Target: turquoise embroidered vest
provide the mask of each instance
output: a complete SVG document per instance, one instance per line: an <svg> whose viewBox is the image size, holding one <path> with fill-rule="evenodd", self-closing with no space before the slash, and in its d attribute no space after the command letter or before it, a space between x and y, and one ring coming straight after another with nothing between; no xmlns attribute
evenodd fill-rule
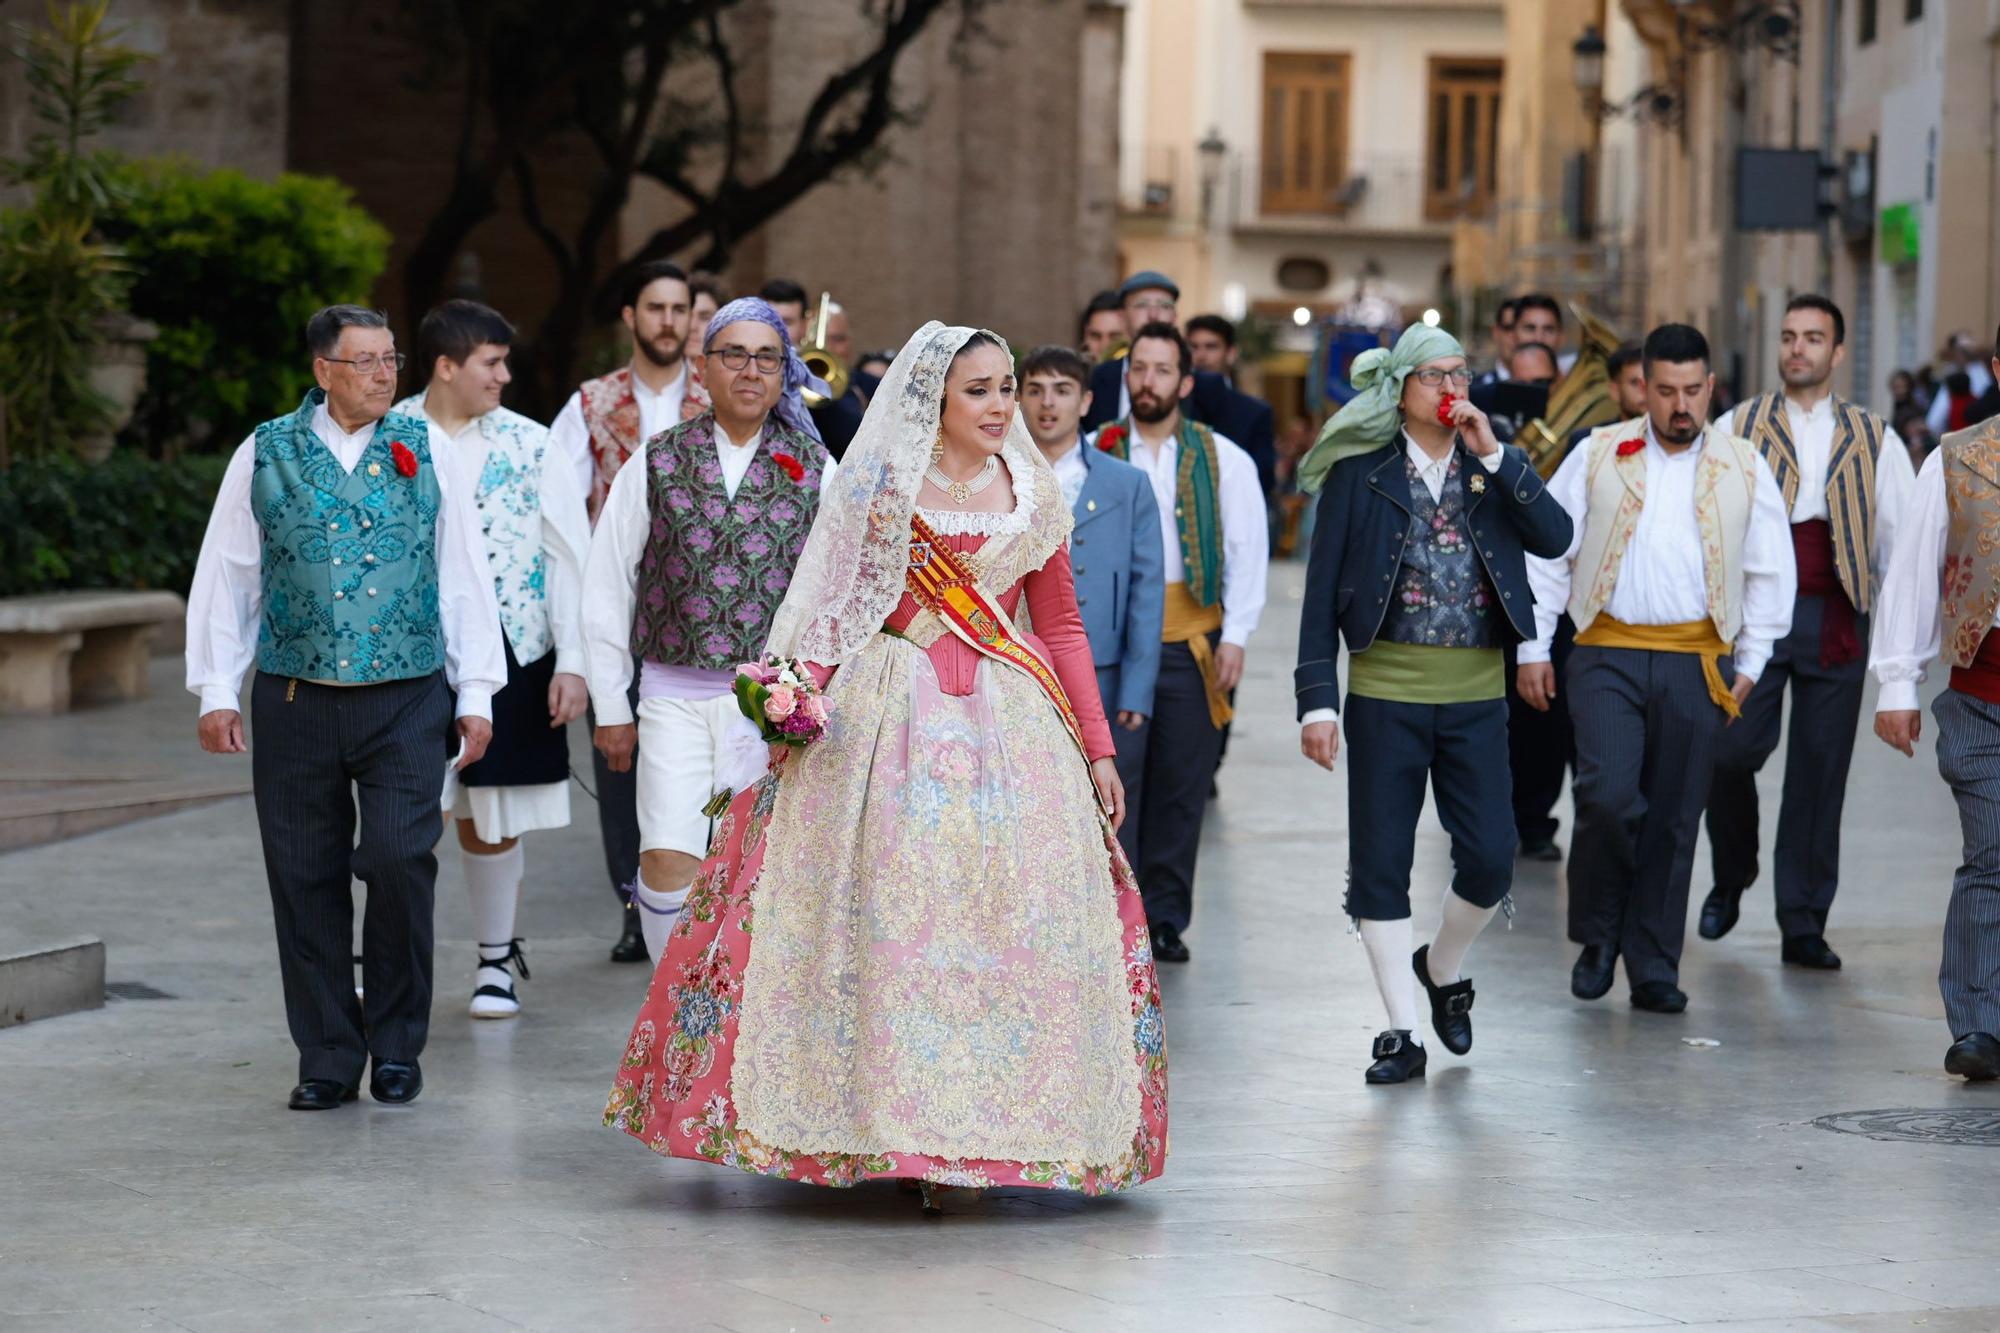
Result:
<svg viewBox="0 0 2000 1333"><path fill-rule="evenodd" d="M315 409L325 396L315 387L294 414L265 423L256 430L251 497L262 535L262 613L257 652L258 669L274 675L356 684L419 678L441 669L446 661L439 608L436 530L442 495L430 458L426 423L394 412L380 421L351 473L310 430ZM416 459L416 474L406 478L395 465L397 443Z"/></svg>
<svg viewBox="0 0 2000 1333"><path fill-rule="evenodd" d="M478 427L487 445L487 458L475 485L474 499L480 514L486 555L496 590L502 624L518 664L532 664L554 648L553 632L546 601L548 564L543 542L541 481L551 439L549 429L504 407L493 409L478 419ZM399 402L391 411L414 418L425 418L422 393Z"/></svg>
<svg viewBox="0 0 2000 1333"><path fill-rule="evenodd" d="M707 411L654 437L645 445L650 533L638 567L632 649L635 656L665 665L726 669L760 655L816 515L826 450L811 438L790 430L774 416L767 419L757 453L731 499L726 490L715 445L713 414ZM776 458L787 456L799 474L796 480Z"/></svg>

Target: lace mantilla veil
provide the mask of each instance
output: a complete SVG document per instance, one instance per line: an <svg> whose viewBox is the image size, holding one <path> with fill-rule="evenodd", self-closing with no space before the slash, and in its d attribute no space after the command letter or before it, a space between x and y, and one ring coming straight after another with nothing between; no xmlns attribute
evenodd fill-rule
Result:
<svg viewBox="0 0 2000 1333"><path fill-rule="evenodd" d="M979 330L929 321L900 350L871 399L863 421L822 494L814 525L772 626L767 653L832 666L856 654L882 627L904 594L912 517L938 432L946 377L954 356ZM1052 470L1028 433L1023 415L1017 409L1000 450L1013 481L1018 508L1035 516L1021 535L989 542L980 554L995 593L1040 566L1068 539L1072 520Z"/></svg>

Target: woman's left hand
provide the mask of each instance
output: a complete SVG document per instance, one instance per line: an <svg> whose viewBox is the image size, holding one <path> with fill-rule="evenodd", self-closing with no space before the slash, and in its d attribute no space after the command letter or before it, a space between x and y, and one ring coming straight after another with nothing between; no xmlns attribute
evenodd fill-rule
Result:
<svg viewBox="0 0 2000 1333"><path fill-rule="evenodd" d="M1093 761L1090 766L1092 777L1102 804L1109 814L1113 832L1118 831L1126 814L1124 790L1116 768L1115 760L1108 756Z"/></svg>
<svg viewBox="0 0 2000 1333"><path fill-rule="evenodd" d="M1486 457L1499 450L1501 445L1492 429L1489 418L1466 397L1460 397L1453 404L1451 414L1453 424L1459 432L1469 451L1477 457Z"/></svg>

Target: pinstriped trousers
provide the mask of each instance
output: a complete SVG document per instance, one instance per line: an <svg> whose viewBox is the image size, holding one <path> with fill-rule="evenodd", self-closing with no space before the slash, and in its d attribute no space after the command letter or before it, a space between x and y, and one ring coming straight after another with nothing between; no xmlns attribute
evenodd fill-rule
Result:
<svg viewBox="0 0 2000 1333"><path fill-rule="evenodd" d="M441 672L418 679L355 687L317 685L259 672L251 693L253 788L273 908L288 1025L300 1055L299 1077L359 1085L370 1055L386 1061L413 1061L425 1047L431 1003L437 842L444 826L438 800L452 735L453 698ZM358 877L367 887L362 944L364 1003L353 990L353 880Z"/></svg>
<svg viewBox="0 0 2000 1333"><path fill-rule="evenodd" d="M1945 924L1939 981L1941 995L1954 1039L1978 1032L2000 1036L2000 706L1949 688L1936 699L1932 709L1938 725L1937 755L1940 773L1951 788L1959 809L1963 843L1963 862L1955 876Z"/></svg>
<svg viewBox="0 0 2000 1333"><path fill-rule="evenodd" d="M1690 654L1579 645L1571 660L1567 683L1576 740L1577 770L1574 786L1577 821L1568 860L1569 937L1578 944L1610 946L1625 958L1628 982L1634 987L1649 981L1677 982L1695 847L1725 715L1709 697L1699 658ZM1725 656L1721 666L1725 680L1733 678L1733 664Z"/></svg>

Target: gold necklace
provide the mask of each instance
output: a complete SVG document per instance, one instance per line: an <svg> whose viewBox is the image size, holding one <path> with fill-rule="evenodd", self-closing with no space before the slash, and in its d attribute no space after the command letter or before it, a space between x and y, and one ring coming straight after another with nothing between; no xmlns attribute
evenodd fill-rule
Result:
<svg viewBox="0 0 2000 1333"><path fill-rule="evenodd" d="M955 481L945 474L938 463L934 462L927 468L926 478L938 489L948 495L955 505L963 508L974 497L990 485L997 475L999 461L997 456L989 456L979 472L970 481Z"/></svg>

